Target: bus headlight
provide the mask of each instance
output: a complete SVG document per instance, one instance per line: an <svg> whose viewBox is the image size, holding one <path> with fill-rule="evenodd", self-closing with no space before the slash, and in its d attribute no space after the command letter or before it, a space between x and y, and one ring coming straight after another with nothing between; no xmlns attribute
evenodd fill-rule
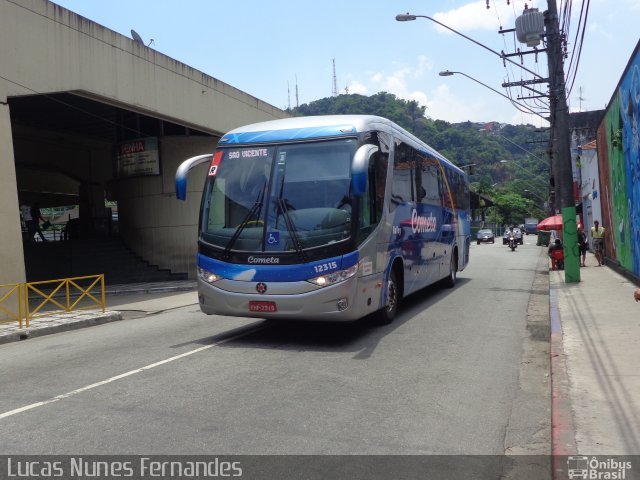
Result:
<svg viewBox="0 0 640 480"><path fill-rule="evenodd" d="M213 283L221 279L222 279L222 277L216 274L210 272L206 270L199 267L198 268L198 276L203 280L208 283Z"/></svg>
<svg viewBox="0 0 640 480"><path fill-rule="evenodd" d="M352 277L357 273L358 269L358 264L351 266L347 269L338 271L323 275L313 278L306 280L309 282L322 287L327 286L333 285L344 281Z"/></svg>

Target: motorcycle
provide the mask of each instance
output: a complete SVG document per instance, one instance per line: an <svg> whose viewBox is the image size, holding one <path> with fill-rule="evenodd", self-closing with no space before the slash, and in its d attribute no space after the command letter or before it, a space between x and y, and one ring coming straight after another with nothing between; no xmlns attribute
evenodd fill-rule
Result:
<svg viewBox="0 0 640 480"><path fill-rule="evenodd" d="M511 251L515 251L515 250L517 246L517 241L514 234L511 234L510 236L509 234L508 245L511 250Z"/></svg>

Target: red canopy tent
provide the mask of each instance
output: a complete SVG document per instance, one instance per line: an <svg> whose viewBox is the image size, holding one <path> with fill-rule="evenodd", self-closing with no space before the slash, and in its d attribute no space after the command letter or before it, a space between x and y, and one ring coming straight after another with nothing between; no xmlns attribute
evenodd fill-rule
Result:
<svg viewBox="0 0 640 480"><path fill-rule="evenodd" d="M562 216L558 214L544 219L537 224L537 230L549 231L554 230L562 230L563 225L563 221Z"/></svg>
<svg viewBox="0 0 640 480"><path fill-rule="evenodd" d="M544 219L537 224L537 230L549 231L554 230L561 231L563 227L563 220L562 215L558 214ZM579 228L582 226L581 223L577 223L577 227Z"/></svg>

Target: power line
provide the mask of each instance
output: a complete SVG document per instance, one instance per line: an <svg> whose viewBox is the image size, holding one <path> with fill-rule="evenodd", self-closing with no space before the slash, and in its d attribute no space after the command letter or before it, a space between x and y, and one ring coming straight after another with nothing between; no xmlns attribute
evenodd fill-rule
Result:
<svg viewBox="0 0 640 480"><path fill-rule="evenodd" d="M571 79L571 85L568 89L567 95L569 95L573 88L575 80L576 79L582 50L582 47L584 43L584 39L585 33L590 4L590 0L587 0L587 5L585 10L584 21L582 25L581 31L581 35L579 43L578 52L576 59L573 75ZM582 17L582 11L581 13L581 19ZM573 61L573 55L572 57L572 63ZM571 70L571 63L570 68ZM575 49L574 52L575 55Z"/></svg>

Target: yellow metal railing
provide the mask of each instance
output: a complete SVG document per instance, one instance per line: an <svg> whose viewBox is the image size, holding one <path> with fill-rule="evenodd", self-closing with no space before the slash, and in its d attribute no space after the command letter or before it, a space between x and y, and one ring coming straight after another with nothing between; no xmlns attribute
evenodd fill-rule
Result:
<svg viewBox="0 0 640 480"><path fill-rule="evenodd" d="M42 317L55 313L100 308L105 312L105 297L104 274L97 275L15 284L0 285L0 312L4 312L9 319L0 321L0 323L6 323L18 321L22 329L24 317L27 329L31 319ZM18 311L14 312L11 308L2 304L8 303L12 300L18 304ZM9 289L6 293L2 294L2 287ZM93 289L100 289L99 296Z"/></svg>
<svg viewBox="0 0 640 480"><path fill-rule="evenodd" d="M17 321L22 329L24 312L23 307L23 294L24 284L2 284L0 287L0 312L4 313L7 319L0 319L0 324L9 323ZM10 303L17 305L17 311L14 311Z"/></svg>

